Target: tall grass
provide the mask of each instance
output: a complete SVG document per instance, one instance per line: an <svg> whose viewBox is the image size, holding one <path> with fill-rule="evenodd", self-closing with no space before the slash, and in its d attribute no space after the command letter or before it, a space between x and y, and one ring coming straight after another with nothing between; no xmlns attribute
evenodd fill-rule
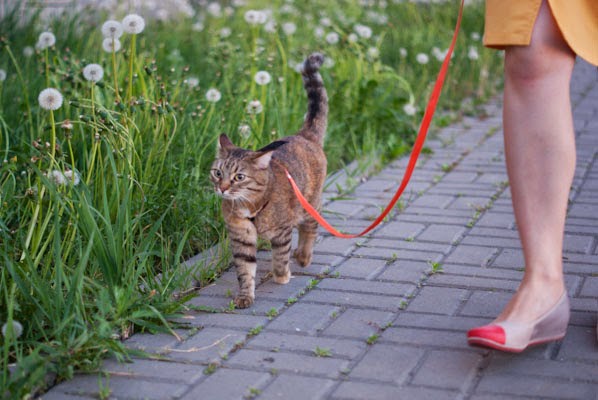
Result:
<svg viewBox="0 0 598 400"><path fill-rule="evenodd" d="M426 4L395 2L268 2L255 0L245 6L222 9L219 16L200 7L196 17L163 22L147 19L144 32L121 36L122 49L116 52L103 52L100 28L107 16L97 12L76 12L51 21L48 26L36 15L23 24L15 12L0 23L1 65L8 77L0 85L0 243L0 324L5 327L0 344L0 394L9 393L17 397L43 389L49 373L59 379L69 378L76 370L94 370L101 358L110 354L123 358L127 354L120 340L139 330L173 330L168 320L179 312L182 300L173 293L189 285L191 274L208 279L217 272L208 268L189 272L178 267L182 260L225 238L218 205L207 180L219 132L227 132L238 144L255 149L300 127L307 103L296 66L310 51L322 51L330 60L322 73L330 98L329 128L325 148L332 171L348 162L368 157L387 160L405 152L411 144L440 61L431 54L433 48L444 49L449 42L457 12L456 3ZM462 32L441 103L445 122L470 112L496 90L502 61L496 54L483 50L476 36L481 31L482 8L478 3L465 8ZM59 90L65 101L54 111L39 106L38 94L48 86ZM23 52L48 27L56 36L56 44L26 56ZM246 10L270 7L269 24L251 24L245 20ZM97 82L86 80L81 71L91 62L103 66L104 77ZM268 71L273 81L262 86L253 79L258 71ZM248 104L256 99L264 109L258 113L248 113ZM216 89L222 97L216 102L206 98L209 89ZM429 62L421 65L415 60L418 53L428 54ZM464 99L471 100L467 109L460 108ZM321 29L324 37L313 34Z"/></svg>

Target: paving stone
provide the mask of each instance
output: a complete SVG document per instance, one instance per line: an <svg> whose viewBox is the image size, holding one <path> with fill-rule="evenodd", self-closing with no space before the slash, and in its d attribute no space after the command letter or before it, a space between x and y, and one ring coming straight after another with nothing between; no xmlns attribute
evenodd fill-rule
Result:
<svg viewBox="0 0 598 400"><path fill-rule="evenodd" d="M399 259L388 265L386 269L381 274L376 277L379 280L385 280L397 282L405 282L418 283L430 268L430 264L426 262Z"/></svg>
<svg viewBox="0 0 598 400"><path fill-rule="evenodd" d="M463 280L463 276L451 275L440 273L432 276L428 279L427 284L433 285L450 286L459 288L478 289L488 289L492 290L496 289L505 290L510 290L515 291L518 287L521 281L517 280L506 280L493 278L475 277L469 277Z"/></svg>
<svg viewBox="0 0 598 400"><path fill-rule="evenodd" d="M78 375L77 378L63 383L57 386L55 390L74 395L90 395L97 396L101 389L109 388L110 392L111 398L117 398L159 400L175 399L179 397L187 390L187 386L177 382L158 381L154 379L150 380L142 380L119 376L112 376L108 379L98 376L98 374L91 374L89 375Z"/></svg>
<svg viewBox="0 0 598 400"><path fill-rule="evenodd" d="M94 398L92 397L75 395L67 394L58 390L54 388L40 396L40 400L89 400Z"/></svg>
<svg viewBox="0 0 598 400"><path fill-rule="evenodd" d="M345 279L341 274L341 277L333 279L325 279L318 284L318 288L323 289L328 289L345 291L349 291L397 296L410 296L416 289L415 285L410 284L406 284L376 281L367 281L355 279Z"/></svg>
<svg viewBox="0 0 598 400"><path fill-rule="evenodd" d="M249 398L252 394L251 389L261 390L270 379L270 374L261 372L242 370L237 370L220 368L199 384L195 386L182 397L182 400L215 399L238 399Z"/></svg>
<svg viewBox="0 0 598 400"><path fill-rule="evenodd" d="M463 264L468 265L478 265L482 266L487 265L490 261L499 251L497 248L491 247L490 248L486 247L459 245L455 249L446 259L446 262Z"/></svg>
<svg viewBox="0 0 598 400"><path fill-rule="evenodd" d="M427 226L423 225L425 224L404 222L405 221L392 221L386 224L382 227L376 231L376 237L385 237L399 239L406 239L415 237Z"/></svg>
<svg viewBox="0 0 598 400"><path fill-rule="evenodd" d="M433 347L454 348L462 350L466 349L471 350L467 344L465 332L459 332L413 328L397 327L393 326L385 330L381 335L380 343L388 343L409 344L418 346Z"/></svg>
<svg viewBox="0 0 598 400"><path fill-rule="evenodd" d="M584 279L584 281L580 295L583 296L594 297L594 298L598 297L598 276L589 276Z"/></svg>
<svg viewBox="0 0 598 400"><path fill-rule="evenodd" d="M425 286L418 294L408 305L407 310L411 312L419 312L450 315L455 313L462 303L466 299L469 292L467 290L451 288Z"/></svg>
<svg viewBox="0 0 598 400"><path fill-rule="evenodd" d="M405 311L400 313L396 320L392 323L394 327L401 327L424 328L432 330L438 329L443 330L452 330L463 333L474 327L483 325L489 322L487 318L466 317L431 314L414 313Z"/></svg>
<svg viewBox="0 0 598 400"><path fill-rule="evenodd" d="M361 400L365 399L372 400L393 400L402 399L425 400L454 400L457 392L443 390L424 388L405 387L393 385L386 385L357 382L343 382L333 394L332 399L348 399Z"/></svg>
<svg viewBox="0 0 598 400"><path fill-rule="evenodd" d="M522 376L534 376L542 378L555 379L568 379L572 381L590 382L594 382L598 383L598 365L587 362L539 359L532 359L521 357L517 355L496 352L484 372L491 375L512 374Z"/></svg>
<svg viewBox="0 0 598 400"><path fill-rule="evenodd" d="M276 352L256 350L242 349L235 353L226 363L225 366L236 367L243 367L258 370L282 372L288 372L296 374L308 374L315 375L326 378L337 378L341 371L345 370L349 365L349 361L330 357L319 357L315 355L307 355L283 352Z"/></svg>
<svg viewBox="0 0 598 400"><path fill-rule="evenodd" d="M267 330L279 330L295 332L301 332L312 335L316 333L329 323L333 315L340 313L340 308L332 305L323 305L298 303L291 306L269 324Z"/></svg>
<svg viewBox="0 0 598 400"><path fill-rule="evenodd" d="M524 377L513 375L483 375L476 389L476 392L483 393L493 393L529 396L533 398L562 399L590 399L594 398L598 388L595 384L576 382L559 381L555 379L550 379L530 377Z"/></svg>
<svg viewBox="0 0 598 400"><path fill-rule="evenodd" d="M335 272L337 272L343 277L349 277L371 279L380 273L387 263L385 260L364 258L351 258L342 263L336 268Z"/></svg>
<svg viewBox="0 0 598 400"><path fill-rule="evenodd" d="M204 313L189 313L184 316L184 322L193 326L205 327L209 326L213 326L225 328L244 329L250 329L259 325L263 325L269 321L265 316L224 313Z"/></svg>
<svg viewBox="0 0 598 400"><path fill-rule="evenodd" d="M323 334L327 336L334 336L349 337L357 339L365 340L372 335L377 334L391 323L394 318L394 314L392 313L373 310L353 309L348 309L334 319L330 326L323 331Z"/></svg>
<svg viewBox="0 0 598 400"><path fill-rule="evenodd" d="M366 349L367 345L364 340L347 339L343 339L336 337L332 338L320 336L317 337L286 333L282 334L271 332L266 330L250 340L245 347L251 349L257 348L264 350L276 351L281 350L289 352L303 353L311 355L317 347L328 349L335 358L344 358L353 359L359 356Z"/></svg>
<svg viewBox="0 0 598 400"><path fill-rule="evenodd" d="M500 314L500 313L512 296L513 293L480 291L476 291L469 298L460 312L459 315L468 316L493 318Z"/></svg>
<svg viewBox="0 0 598 400"><path fill-rule="evenodd" d="M307 302L325 303L337 306L358 307L379 309L391 311L398 311L402 297L394 296L386 296L370 294L349 292L345 292L329 290L313 289L302 299Z"/></svg>
<svg viewBox="0 0 598 400"><path fill-rule="evenodd" d="M424 354L423 350L411 347L381 344L374 344L364 357L352 370L349 376L352 378L359 378L378 381L391 382L400 384L405 382Z"/></svg>
<svg viewBox="0 0 598 400"><path fill-rule="evenodd" d="M114 376L119 376L133 378L145 378L152 379L152 378L191 384L203 377L203 372L204 368L196 365L179 363L167 361L143 359L136 359L131 363L122 363L115 360L109 360L103 363L103 370Z"/></svg>
<svg viewBox="0 0 598 400"><path fill-rule="evenodd" d="M596 325L589 327L583 327L569 326L565 337L562 342L558 356L559 360L587 360L595 362L598 360L598 344L596 340Z"/></svg>
<svg viewBox="0 0 598 400"><path fill-rule="evenodd" d="M196 334L188 339L181 345L169 351L168 358L176 360L205 364L213 362L219 362L224 357L235 347L237 343L243 343L246 337L246 333L239 331L234 331L229 329L217 328L204 328Z"/></svg>
<svg viewBox="0 0 598 400"><path fill-rule="evenodd" d="M422 233L417 236L418 241L422 240L425 241L437 242L449 244L453 244L460 239L466 230L465 226L457 225L450 225L430 224Z"/></svg>
<svg viewBox="0 0 598 400"><path fill-rule="evenodd" d="M331 391L336 381L310 377L294 376L285 374L281 374L260 394L259 399L270 399L299 400L311 399L315 400L322 399Z"/></svg>
<svg viewBox="0 0 598 400"><path fill-rule="evenodd" d="M428 353L423 362L415 374L411 384L433 386L446 389L454 389L464 391L472 382L476 374L482 358L480 354L472 352L439 350L435 350Z"/></svg>
<svg viewBox="0 0 598 400"><path fill-rule="evenodd" d="M143 333L138 333L129 338L124 343L127 348L140 350L154 354L162 354L167 353L170 349L175 347L179 342L176 337L170 334L160 333L153 334ZM186 336L184 332L177 330L178 335Z"/></svg>

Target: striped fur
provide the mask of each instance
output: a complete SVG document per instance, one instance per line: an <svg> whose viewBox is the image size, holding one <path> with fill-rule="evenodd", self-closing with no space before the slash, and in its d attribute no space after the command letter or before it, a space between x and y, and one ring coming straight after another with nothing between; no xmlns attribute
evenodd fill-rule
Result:
<svg viewBox="0 0 598 400"><path fill-rule="evenodd" d="M255 300L256 257L258 236L270 241L272 249L272 270L274 282L286 284L291 276L289 265L293 229L298 227L299 235L298 246L293 255L301 266L310 265L317 232L317 223L299 205L287 180L284 168L289 170L309 202L318 208L321 203L321 194L326 174L326 158L322 148L326 129L328 108L326 91L319 70L323 62L323 56L317 53L309 56L304 63L302 75L308 100L308 107L303 126L296 134L276 141L256 151L247 150L235 146L226 135L220 135L217 157L212 167L211 177L215 190L222 198L222 210L228 233L239 285L239 292L235 300L236 307L248 308Z"/></svg>

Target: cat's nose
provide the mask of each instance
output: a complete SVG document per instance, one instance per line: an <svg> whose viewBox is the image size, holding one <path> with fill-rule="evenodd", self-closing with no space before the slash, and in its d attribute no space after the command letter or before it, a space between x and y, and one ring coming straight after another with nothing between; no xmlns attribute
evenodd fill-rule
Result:
<svg viewBox="0 0 598 400"><path fill-rule="evenodd" d="M229 190L231 185L228 183L221 183L219 187L221 193L224 194L225 192Z"/></svg>

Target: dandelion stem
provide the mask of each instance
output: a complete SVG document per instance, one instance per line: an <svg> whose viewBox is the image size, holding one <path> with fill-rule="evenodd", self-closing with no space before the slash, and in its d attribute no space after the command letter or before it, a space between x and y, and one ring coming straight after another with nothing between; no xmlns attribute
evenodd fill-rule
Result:
<svg viewBox="0 0 598 400"><path fill-rule="evenodd" d="M117 72L116 65L115 44L115 40L116 39L112 38L112 50L111 54L112 64L114 84L115 96L117 101L120 102L120 96L118 86Z"/></svg>
<svg viewBox="0 0 598 400"><path fill-rule="evenodd" d="M24 98L27 111L27 117L29 121L30 133L30 142L34 141L34 133L33 124L28 92L27 86L23 77L22 72L8 44L4 46L8 53L11 60L16 71L22 86L23 90Z"/></svg>
<svg viewBox="0 0 598 400"><path fill-rule="evenodd" d="M131 45L129 55L129 72L128 81L127 100L130 100L132 96L133 70L133 65L135 57L136 47L136 39L137 35L133 34L132 37L131 41Z"/></svg>

